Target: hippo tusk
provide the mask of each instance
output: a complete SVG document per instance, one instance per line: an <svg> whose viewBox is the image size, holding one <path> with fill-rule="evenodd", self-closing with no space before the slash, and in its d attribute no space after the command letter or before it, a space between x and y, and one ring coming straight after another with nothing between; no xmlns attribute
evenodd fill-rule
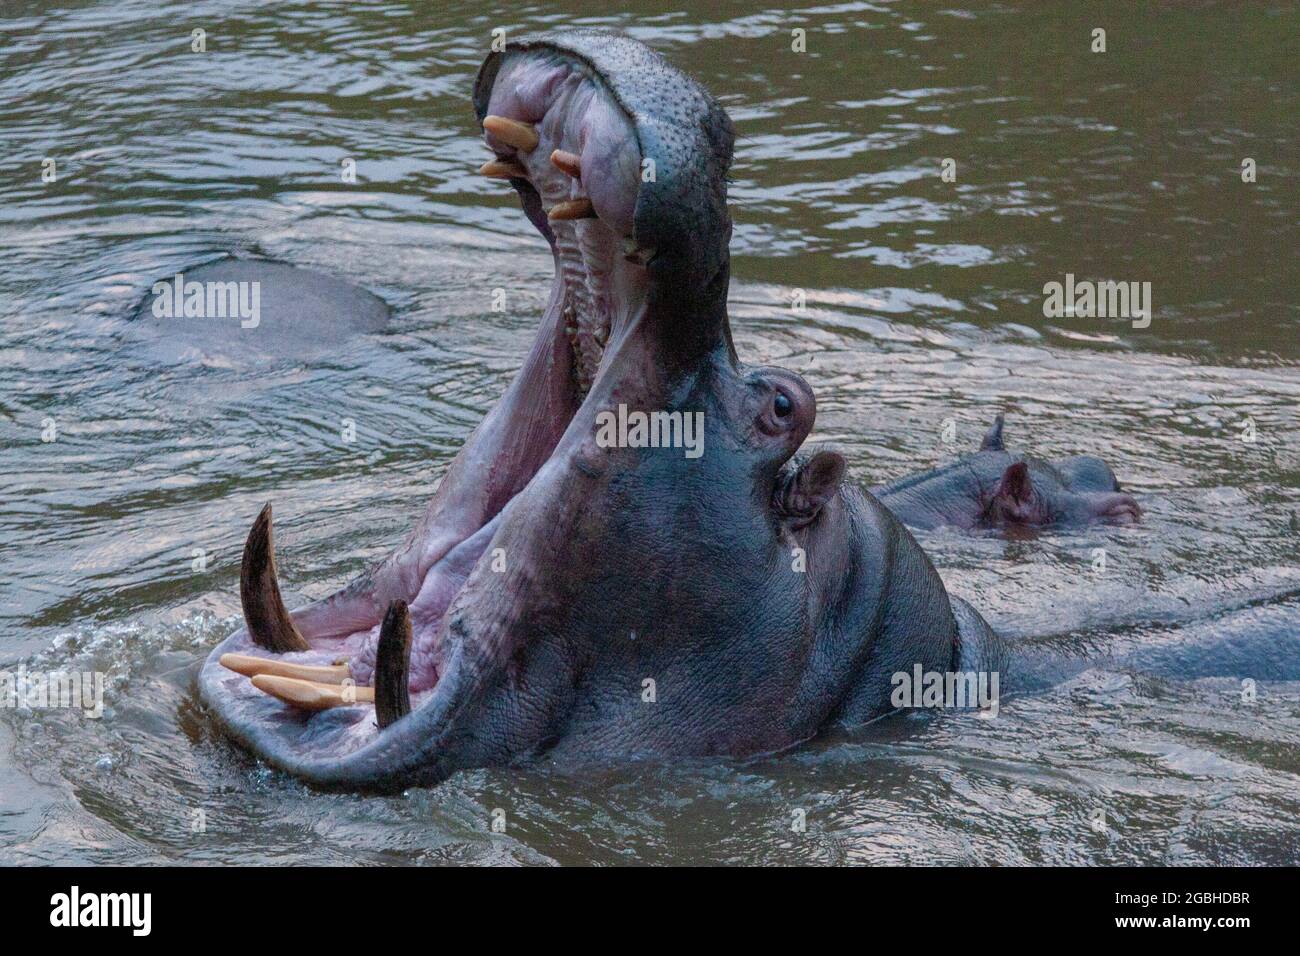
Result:
<svg viewBox="0 0 1300 956"><path fill-rule="evenodd" d="M492 178L527 178L527 172L521 164L510 160L494 160L484 163L479 169L479 174Z"/></svg>
<svg viewBox="0 0 1300 956"><path fill-rule="evenodd" d="M351 676L350 665L314 666L296 664L277 659L236 653L222 654L219 660L220 664L230 670L251 677L264 674L330 684L340 684Z"/></svg>
<svg viewBox="0 0 1300 956"><path fill-rule="evenodd" d="M267 674L258 674L251 679L253 685L260 690L297 708L310 711L318 711L344 706L374 702L374 688L350 683L341 685L321 683Z"/></svg>
<svg viewBox="0 0 1300 956"><path fill-rule="evenodd" d="M502 142L529 153L536 148L539 142L539 135L531 125L500 116L488 115L483 119L482 126L489 133Z"/></svg>
<svg viewBox="0 0 1300 956"><path fill-rule="evenodd" d="M375 708L378 726L381 730L410 713L409 684L410 653L412 640L412 629L406 601L395 600L389 607L382 624L378 641L374 679Z"/></svg>
<svg viewBox="0 0 1300 956"><path fill-rule="evenodd" d="M596 214L591 200L587 198L581 198L559 202L554 205L548 213L548 218L552 221L573 220L595 218Z"/></svg>
<svg viewBox="0 0 1300 956"><path fill-rule="evenodd" d="M556 149L551 153L550 161L559 170L576 179L581 179L580 157L572 152Z"/></svg>
<svg viewBox="0 0 1300 956"><path fill-rule="evenodd" d="M308 643L298 630L285 607L278 586L273 544L271 504L267 503L259 514L249 533L243 553L240 582L240 596L246 625L252 640L260 646L276 653L309 650Z"/></svg>

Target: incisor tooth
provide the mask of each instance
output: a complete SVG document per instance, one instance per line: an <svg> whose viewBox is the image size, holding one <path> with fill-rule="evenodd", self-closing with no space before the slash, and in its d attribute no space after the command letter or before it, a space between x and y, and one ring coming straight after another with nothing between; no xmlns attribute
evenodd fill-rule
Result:
<svg viewBox="0 0 1300 956"><path fill-rule="evenodd" d="M318 711L361 703L374 703L374 688L364 686L328 684L260 673L251 679L253 685L262 691L300 709Z"/></svg>
<svg viewBox="0 0 1300 956"><path fill-rule="evenodd" d="M551 163L557 168L568 175L576 179L580 179L581 171L579 155L566 151L557 149L552 152L550 159Z"/></svg>
<svg viewBox="0 0 1300 956"><path fill-rule="evenodd" d="M548 218L553 221L586 219L597 217L591 199L585 198L561 201L554 205L548 213Z"/></svg>
<svg viewBox="0 0 1300 956"><path fill-rule="evenodd" d="M221 656L219 663L226 668L249 677L264 674L332 684L339 684L350 676L350 668L348 664L328 666L313 666L297 664L281 660L251 655L229 653Z"/></svg>
<svg viewBox="0 0 1300 956"><path fill-rule="evenodd" d="M483 119L483 128L497 139L518 149L529 152L536 148L539 142L539 135L531 125L503 117L490 115Z"/></svg>
<svg viewBox="0 0 1300 956"><path fill-rule="evenodd" d="M484 163L479 170L479 174L492 178L527 178L527 172L521 164L509 160L494 160Z"/></svg>

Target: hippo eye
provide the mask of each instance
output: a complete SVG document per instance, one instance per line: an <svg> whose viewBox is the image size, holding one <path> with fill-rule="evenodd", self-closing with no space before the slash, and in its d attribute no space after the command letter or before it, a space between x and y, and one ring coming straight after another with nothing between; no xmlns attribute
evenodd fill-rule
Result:
<svg viewBox="0 0 1300 956"><path fill-rule="evenodd" d="M781 418L789 417L793 410L793 403L785 393L777 391L774 401L774 409L777 416Z"/></svg>

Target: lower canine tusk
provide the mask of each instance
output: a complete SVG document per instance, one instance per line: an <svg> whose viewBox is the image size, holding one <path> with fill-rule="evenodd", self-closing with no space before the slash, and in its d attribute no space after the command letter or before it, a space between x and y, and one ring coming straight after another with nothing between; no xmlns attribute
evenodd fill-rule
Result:
<svg viewBox="0 0 1300 956"><path fill-rule="evenodd" d="M297 708L312 711L319 711L344 706L374 702L374 688L365 686L328 684L260 673L251 679L256 688Z"/></svg>
<svg viewBox="0 0 1300 956"><path fill-rule="evenodd" d="M396 599L389 607L382 624L378 640L374 681L376 718L380 730L410 713L409 673L412 630L407 603Z"/></svg>
<svg viewBox="0 0 1300 956"><path fill-rule="evenodd" d="M539 142L539 136L534 127L525 123L499 116L491 115L484 118L482 125L486 131L502 142L529 153L536 148Z"/></svg>
<svg viewBox="0 0 1300 956"><path fill-rule="evenodd" d="M325 666L313 666L296 664L273 658L233 653L221 655L219 663L226 668L249 677L265 674L330 684L340 684L352 675L348 664Z"/></svg>
<svg viewBox="0 0 1300 956"><path fill-rule="evenodd" d="M240 598L246 625L253 640L260 646L277 653L309 650L309 645L293 622L283 602L278 585L273 541L271 504L267 503L262 509L250 530L243 553L240 582Z"/></svg>
<svg viewBox="0 0 1300 956"><path fill-rule="evenodd" d="M548 218L553 221L587 219L597 217L591 199L585 198L578 199L562 201L553 206L548 214Z"/></svg>

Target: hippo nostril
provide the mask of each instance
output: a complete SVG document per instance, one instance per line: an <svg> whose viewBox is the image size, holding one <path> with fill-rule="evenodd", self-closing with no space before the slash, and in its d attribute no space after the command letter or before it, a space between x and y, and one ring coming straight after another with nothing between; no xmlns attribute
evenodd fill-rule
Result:
<svg viewBox="0 0 1300 956"><path fill-rule="evenodd" d="M1135 498L1128 494L1122 493L1110 493L1100 496L1093 506L1093 515L1099 519L1111 521L1122 524L1132 524L1140 521L1142 512Z"/></svg>
<svg viewBox="0 0 1300 956"><path fill-rule="evenodd" d="M777 391L774 401L774 410L776 415L781 418L785 418L792 414L794 409L793 402L784 392Z"/></svg>

